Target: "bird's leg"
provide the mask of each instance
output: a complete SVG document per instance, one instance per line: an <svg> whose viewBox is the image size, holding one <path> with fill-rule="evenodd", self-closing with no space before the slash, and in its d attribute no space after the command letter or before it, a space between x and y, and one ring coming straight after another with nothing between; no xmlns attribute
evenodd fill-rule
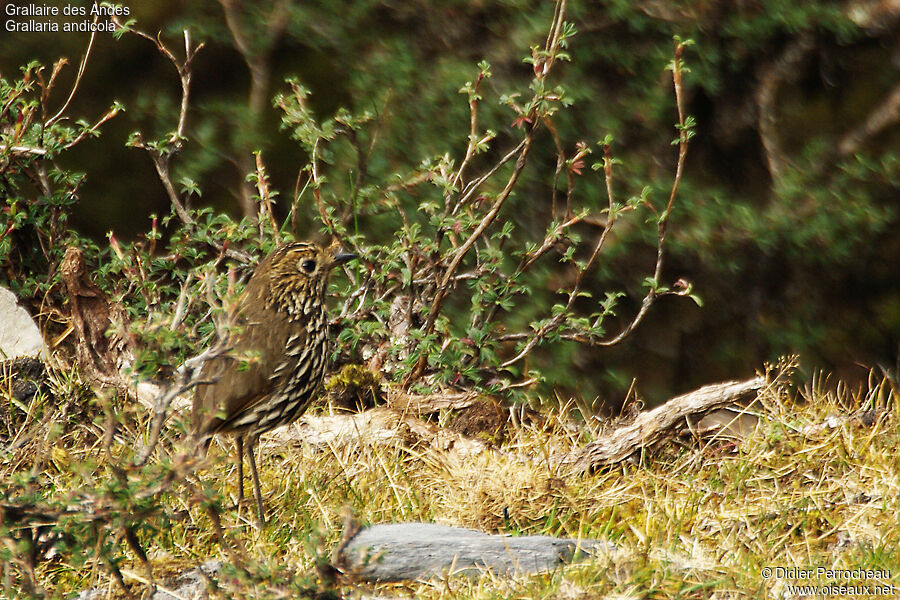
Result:
<svg viewBox="0 0 900 600"><path fill-rule="evenodd" d="M258 515L258 520L260 528L264 527L266 522L259 480L254 453L254 447L256 440L255 436L248 439L248 454L253 482L254 490L257 506Z"/></svg>
<svg viewBox="0 0 900 600"><path fill-rule="evenodd" d="M243 502L244 495L243 480L243 436L236 436L237 459L238 481L238 508Z"/></svg>

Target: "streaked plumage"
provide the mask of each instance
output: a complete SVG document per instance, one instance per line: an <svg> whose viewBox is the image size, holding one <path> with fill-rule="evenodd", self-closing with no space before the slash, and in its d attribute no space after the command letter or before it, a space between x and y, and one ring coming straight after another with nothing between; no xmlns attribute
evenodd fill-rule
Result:
<svg viewBox="0 0 900 600"><path fill-rule="evenodd" d="M252 445L261 434L295 420L306 410L323 378L329 353L328 320L324 302L329 272L335 266L352 259L355 255L342 253L336 244L324 249L315 243L295 242L280 246L257 266L231 318L235 328L229 340L230 352L207 361L202 370L201 379L212 383L198 385L194 396L193 419L197 435L208 442L215 433L229 433L237 437L241 498L243 494L242 441L247 439L259 520L265 522Z"/></svg>

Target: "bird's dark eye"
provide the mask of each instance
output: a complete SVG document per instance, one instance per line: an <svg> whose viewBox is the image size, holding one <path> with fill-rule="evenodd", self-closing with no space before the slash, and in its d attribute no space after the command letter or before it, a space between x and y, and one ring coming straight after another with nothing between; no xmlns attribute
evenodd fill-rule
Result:
<svg viewBox="0 0 900 600"><path fill-rule="evenodd" d="M303 270L308 273L312 273L316 268L316 262L310 258L306 260L302 261L300 265Z"/></svg>

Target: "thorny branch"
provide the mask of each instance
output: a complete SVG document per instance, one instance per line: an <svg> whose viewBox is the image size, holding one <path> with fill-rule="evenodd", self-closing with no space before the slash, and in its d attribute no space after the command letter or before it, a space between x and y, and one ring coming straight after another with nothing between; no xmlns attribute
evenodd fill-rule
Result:
<svg viewBox="0 0 900 600"><path fill-rule="evenodd" d="M610 346L620 343L640 324L656 299L663 295L684 295L689 293L689 285L674 291L660 291L658 287L662 274L665 254L664 249L668 224L683 173L690 136L690 127L683 103L682 60L684 45L678 41L676 45L672 71L678 117L678 155L674 179L665 209L658 219L657 252L652 285L642 301L641 308L629 323L616 336L606 340L596 339L591 336L579 333L564 335L565 338L601 346ZM579 269L563 310L558 312L532 335L516 355L501 364L501 368L507 368L523 359L550 333L562 327L583 287L585 275L591 271L616 220L616 204L613 189L612 157L608 143L604 148L603 166L608 200L607 222L588 260ZM604 314L594 320L592 327L598 327Z"/></svg>
<svg viewBox="0 0 900 600"><path fill-rule="evenodd" d="M187 360L176 372L175 382L158 387L145 381L137 394L151 409L149 427L145 438L143 426L134 427L123 420L121 406L114 406L109 398L100 398L106 422L93 433L96 437L94 447L107 481L94 483L90 474L85 484L63 497L48 497L34 492L33 487L42 485L40 478L24 483L3 482L0 521L11 528L11 539L22 543L27 555L19 564L25 577L36 583L31 576L35 565L61 541L82 541L87 526L94 547L85 549L85 558L93 561L96 570L103 566L113 581L124 587L124 579L114 557L127 546L146 570L145 584L152 593L155 577L141 540L140 532L144 523L188 519L188 512L169 509L161 498L186 489L190 505L200 505L209 517L219 543L238 569L244 569L246 554L238 541L222 527L220 500L211 489L197 482L195 472L206 463L197 450L202 441L194 436L173 436L180 428L166 428L175 400L182 399L195 386L205 382L201 367L208 361L231 350L223 329L231 324L217 322L220 342L200 355ZM26 422L28 432L16 434L20 442L34 445L35 466L30 471L36 475L44 471L39 462L48 460L48 438ZM188 303L189 276L182 290L169 328L177 328ZM60 422L60 414L50 411L44 417L44 428ZM208 294L215 295L211 277L206 277L205 287ZM128 360L118 373L125 380ZM129 446L135 447L134 453L121 451ZM149 400L146 392L152 390Z"/></svg>
<svg viewBox="0 0 900 600"><path fill-rule="evenodd" d="M444 301L454 286L456 273L465 257L494 222L517 182L526 164L526 160L533 143L536 126L539 120L537 105L542 98L537 91L526 114L521 116L525 132L521 142L485 175L466 186L457 201L453 213L466 203L482 183L486 181L507 161L516 158L513 169L504 187L496 197L485 214L466 240L454 252L442 275L435 269L435 279L437 283L431 303L431 307L422 329L424 338L432 334ZM543 59L534 63L535 78L542 81L548 76L559 52L566 5L566 0L562 0L557 3L554 16L545 46ZM463 170L474 152L477 122L474 115L477 95L473 95L470 104L470 135L466 155L453 181L458 184L462 178ZM404 382L406 389L424 373L428 357L422 354Z"/></svg>

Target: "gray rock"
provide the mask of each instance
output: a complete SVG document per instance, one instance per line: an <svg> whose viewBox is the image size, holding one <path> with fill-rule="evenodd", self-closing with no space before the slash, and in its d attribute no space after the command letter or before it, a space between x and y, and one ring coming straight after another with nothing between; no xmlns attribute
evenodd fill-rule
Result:
<svg viewBox="0 0 900 600"><path fill-rule="evenodd" d="M47 350L39 329L27 311L18 304L16 296L7 288L0 286L0 359L13 359L25 356L47 356Z"/></svg>
<svg viewBox="0 0 900 600"><path fill-rule="evenodd" d="M555 569L564 564L593 555L615 551L613 545L599 540L581 540L543 536L512 537L487 534L472 530L426 523L379 524L361 530L340 550L336 561L350 575L360 580L390 582L431 578L458 574L476 576L486 571L499 575L531 574Z"/></svg>

